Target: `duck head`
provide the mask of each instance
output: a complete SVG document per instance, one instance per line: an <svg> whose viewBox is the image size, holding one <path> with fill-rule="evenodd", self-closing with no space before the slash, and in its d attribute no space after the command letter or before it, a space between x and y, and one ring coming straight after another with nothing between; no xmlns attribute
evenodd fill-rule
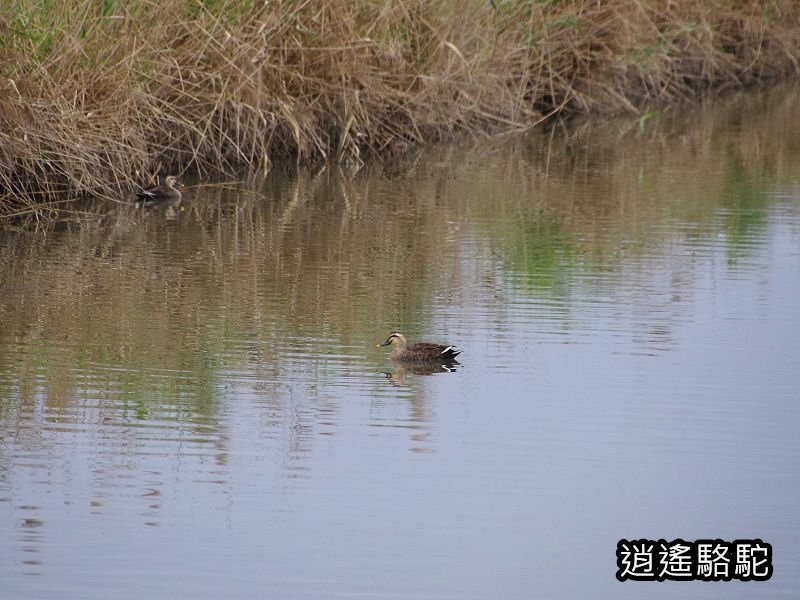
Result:
<svg viewBox="0 0 800 600"><path fill-rule="evenodd" d="M396 346L397 350L401 351L406 348L407 344L407 338L400 332L396 331L391 333L384 343L378 345L378 347L392 345Z"/></svg>

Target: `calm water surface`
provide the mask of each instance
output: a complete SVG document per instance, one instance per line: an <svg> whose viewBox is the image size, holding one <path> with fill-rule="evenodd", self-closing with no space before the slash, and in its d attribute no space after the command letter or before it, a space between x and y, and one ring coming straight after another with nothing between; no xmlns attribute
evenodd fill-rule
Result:
<svg viewBox="0 0 800 600"><path fill-rule="evenodd" d="M275 172L263 181L187 190L183 209L141 212L122 205L99 223L92 216L52 234L6 233L0 239L0 593L2 599L276 598L795 598L800 585L800 151L800 97L797 93L743 96L650 121L590 126L466 148L438 150L362 171ZM761 538L774 546L774 577L767 583L619 583L615 578L618 539ZM457 344L465 349L458 370L432 374L396 367L376 345L396 328L413 338Z"/></svg>

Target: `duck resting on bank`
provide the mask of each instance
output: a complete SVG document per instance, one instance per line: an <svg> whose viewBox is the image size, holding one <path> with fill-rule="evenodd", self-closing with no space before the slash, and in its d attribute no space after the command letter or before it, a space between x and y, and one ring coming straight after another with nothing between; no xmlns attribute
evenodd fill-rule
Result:
<svg viewBox="0 0 800 600"><path fill-rule="evenodd" d="M451 345L423 342L409 344L407 338L400 331L394 331L390 335L385 341L377 347L392 345L393 349L391 356L392 360L410 362L439 361L453 361L462 351Z"/></svg>
<svg viewBox="0 0 800 600"><path fill-rule="evenodd" d="M137 201L146 206L151 206L158 203L165 202L176 203L180 201L182 196L180 191L174 186L180 184L175 176L166 176L164 183L150 189L140 191L136 193Z"/></svg>

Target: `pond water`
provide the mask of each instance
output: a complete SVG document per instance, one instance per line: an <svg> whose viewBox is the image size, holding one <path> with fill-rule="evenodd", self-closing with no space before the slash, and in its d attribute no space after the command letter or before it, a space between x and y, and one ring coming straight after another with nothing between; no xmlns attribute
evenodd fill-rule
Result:
<svg viewBox="0 0 800 600"><path fill-rule="evenodd" d="M88 215L53 233L8 232L0 240L0 597L9 599L274 598L795 598L800 585L800 100L796 90L738 96L643 121L593 123L516 138L428 151L354 173L332 168L309 171L280 170L244 183L190 186L180 208L146 211L120 205L101 218ZM759 539L772 544L774 575L766 582L618 582L616 542L637 539ZM445 342L464 349L455 368L409 368L393 364L379 344L396 328L413 340Z"/></svg>

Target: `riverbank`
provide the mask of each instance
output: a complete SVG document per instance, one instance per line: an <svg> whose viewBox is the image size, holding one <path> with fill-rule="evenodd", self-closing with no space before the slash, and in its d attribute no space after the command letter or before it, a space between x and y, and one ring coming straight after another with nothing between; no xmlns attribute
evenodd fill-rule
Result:
<svg viewBox="0 0 800 600"><path fill-rule="evenodd" d="M797 75L800 58L800 6L790 1L632 3L577 0L536 4L514 1L432 3L421 0L299 2L255 5L245 0L206 2L167 0L159 5L56 1L42 5L25 0L0 17L0 220L29 215L38 219L56 215L67 203L91 195L119 201L128 191L168 172L219 173L247 166L267 170L274 159L358 161L446 138L456 132L496 132L528 129L548 119L580 113L626 111L636 116L673 101Z"/></svg>

